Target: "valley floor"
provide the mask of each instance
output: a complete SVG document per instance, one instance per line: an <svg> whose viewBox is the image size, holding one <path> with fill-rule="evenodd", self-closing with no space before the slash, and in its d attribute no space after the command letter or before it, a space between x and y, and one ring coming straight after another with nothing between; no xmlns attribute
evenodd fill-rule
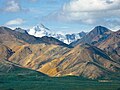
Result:
<svg viewBox="0 0 120 90"><path fill-rule="evenodd" d="M79 77L68 77L54 78L39 76L20 76L22 75L16 76L17 75L13 76L5 75L4 76L0 76L0 90L120 90L120 81L117 81L117 80L108 82L104 81L95 81L83 79Z"/></svg>

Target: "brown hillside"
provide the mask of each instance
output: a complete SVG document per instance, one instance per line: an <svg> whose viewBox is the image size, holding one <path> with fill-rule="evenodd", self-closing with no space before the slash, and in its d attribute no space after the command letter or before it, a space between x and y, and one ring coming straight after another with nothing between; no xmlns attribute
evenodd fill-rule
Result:
<svg viewBox="0 0 120 90"><path fill-rule="evenodd" d="M86 44L84 45L79 45L74 48L70 51L61 57L59 58L57 58L48 63L47 63L40 68L39 71L40 71L47 74L51 76L63 76L68 75L83 76L85 77L94 79L100 77L105 76L110 72L115 72L119 71L120 65L115 62L106 54L101 50L95 47L94 47Z"/></svg>
<svg viewBox="0 0 120 90"><path fill-rule="evenodd" d="M98 45L98 47L106 51L113 59L119 63L120 63L120 29L119 31L112 33L108 39L107 39L103 42Z"/></svg>

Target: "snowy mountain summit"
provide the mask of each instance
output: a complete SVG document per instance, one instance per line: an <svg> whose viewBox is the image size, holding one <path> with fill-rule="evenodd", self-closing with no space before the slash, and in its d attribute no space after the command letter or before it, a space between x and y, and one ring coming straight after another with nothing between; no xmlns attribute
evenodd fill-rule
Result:
<svg viewBox="0 0 120 90"><path fill-rule="evenodd" d="M43 25L42 23L39 27L38 25L30 29L29 29L28 33L31 35L33 35L37 37L49 36L50 37L54 35L54 33Z"/></svg>
<svg viewBox="0 0 120 90"><path fill-rule="evenodd" d="M41 24L39 25L38 25L28 30L27 32L31 35L38 37L48 36L49 37L53 37L67 44L71 44L70 43L79 39L86 35L86 33L84 32L73 34L64 34L66 35L59 33L57 33L49 29L42 24Z"/></svg>

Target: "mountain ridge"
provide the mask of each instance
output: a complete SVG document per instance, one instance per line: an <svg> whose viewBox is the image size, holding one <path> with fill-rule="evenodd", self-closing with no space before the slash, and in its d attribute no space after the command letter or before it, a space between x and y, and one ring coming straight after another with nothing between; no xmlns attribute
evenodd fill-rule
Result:
<svg viewBox="0 0 120 90"><path fill-rule="evenodd" d="M38 37L48 36L49 37L53 37L67 44L72 43L70 42L76 41L76 40L81 38L86 35L86 33L82 31L83 32L78 33L68 34L61 34L53 31L49 29L42 24L40 25L38 25L28 30L28 33L31 35Z"/></svg>
<svg viewBox="0 0 120 90"><path fill-rule="evenodd" d="M21 44L22 43L26 44L24 43L34 44L38 44L42 43L51 44L62 45L67 47L71 47L70 46L64 43L63 42L56 39L52 37L49 37L49 38L46 36L41 38L30 35L27 33L23 33L13 30L9 28L4 27L0 27L1 40L0 41L3 42L1 41L5 42L3 41L8 41L8 39L11 39L11 41L16 41L18 39L18 40L22 40ZM14 39L15 37L16 39L16 40ZM44 40L45 39L47 40Z"/></svg>
<svg viewBox="0 0 120 90"><path fill-rule="evenodd" d="M84 43L82 44L87 43L92 45L96 45L94 44L99 43L103 41L107 38L109 37L109 35L113 32L107 28L103 26L97 26L93 29L86 35L82 38L76 41L71 43L70 45L72 46L76 46L76 45L80 44Z"/></svg>

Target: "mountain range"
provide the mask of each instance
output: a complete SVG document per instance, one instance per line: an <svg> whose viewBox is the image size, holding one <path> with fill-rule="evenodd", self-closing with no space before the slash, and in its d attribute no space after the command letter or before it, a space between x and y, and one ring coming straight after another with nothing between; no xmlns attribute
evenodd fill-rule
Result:
<svg viewBox="0 0 120 90"><path fill-rule="evenodd" d="M75 41L85 36L87 33L83 32L70 34L64 34L58 33L49 29L42 24L38 25L33 27L33 28L26 30L20 28L16 28L15 31L18 31L22 33L27 33L36 37L43 37L44 36L53 37L67 44L71 44L70 43Z"/></svg>
<svg viewBox="0 0 120 90"><path fill-rule="evenodd" d="M22 68L24 68L31 69L52 77L71 76L78 76L87 78L92 79L97 79L101 78L108 79L119 79L120 73L120 45L120 32L119 30L115 32L112 31L102 26L98 26L96 27L87 34L80 39L68 45L61 41L55 38L50 36L36 37L32 35L29 35L30 31L25 31L18 28L15 30L5 27L1 26L3 27L0 27L0 53L1 62L5 63L4 62L4 60L11 63L16 66L17 65ZM4 68L0 68L0 70L2 70L7 67L2 67Z"/></svg>
<svg viewBox="0 0 120 90"><path fill-rule="evenodd" d="M108 38L112 32L112 31L105 27L101 26L97 26L86 35L82 38L76 41L71 43L70 45L75 46L79 44L86 43L93 45L98 45L96 44L100 43Z"/></svg>
<svg viewBox="0 0 120 90"><path fill-rule="evenodd" d="M103 50L110 56L119 63L120 63L120 30L119 30L115 32L114 32L107 28L102 26L98 26L96 27L92 30L84 37L76 41L71 43L70 45L74 47L75 46L79 45L80 44L88 43L89 44L97 47Z"/></svg>

